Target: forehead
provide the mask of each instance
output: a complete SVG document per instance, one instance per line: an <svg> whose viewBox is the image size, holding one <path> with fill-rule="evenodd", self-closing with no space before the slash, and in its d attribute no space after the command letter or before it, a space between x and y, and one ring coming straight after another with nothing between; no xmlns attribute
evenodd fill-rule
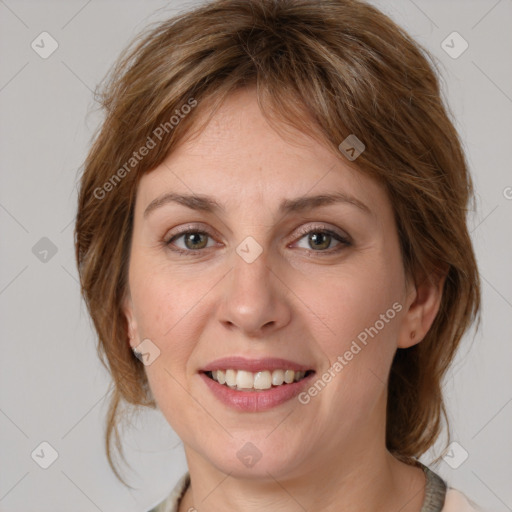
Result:
<svg viewBox="0 0 512 512"><path fill-rule="evenodd" d="M306 123L303 130L282 125L271 125L260 109L254 89L243 89L230 96L214 115L203 131L181 141L158 167L142 177L137 194L137 214L141 215L149 203L165 192L214 196L220 204L239 209L242 205L272 208L285 198L316 194L341 192L355 197L362 202L379 206L385 199L379 185L356 168L352 168L341 154L336 156L331 149L314 138ZM196 112L200 117L208 114L207 109Z"/></svg>

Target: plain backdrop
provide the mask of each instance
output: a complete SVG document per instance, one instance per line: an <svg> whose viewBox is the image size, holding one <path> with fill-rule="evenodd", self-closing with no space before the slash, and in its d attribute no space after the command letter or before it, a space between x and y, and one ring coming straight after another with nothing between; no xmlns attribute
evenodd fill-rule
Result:
<svg viewBox="0 0 512 512"><path fill-rule="evenodd" d="M135 492L124 488L110 471L104 451L104 421L109 377L96 356L96 337L80 295L74 259L73 236L78 174L99 120L92 92L124 47L145 26L196 4L191 2L152 0L32 1L0 0L0 155L1 177L0 200L0 337L0 510L9 512L104 511L143 512L166 496L186 469L182 443L159 412L144 412L124 434L125 446L133 471L125 473ZM468 334L446 381L445 390L452 423L452 452L432 468L490 512L512 511L512 288L511 258L512 180L512 0L395 0L374 2L436 56L441 69L443 89L465 147L476 185L478 208L470 217L471 232L481 271L483 299L481 331ZM45 51L51 50L52 40L40 33L47 32L59 47L46 59L30 45L45 37ZM429 465L440 452L438 447L421 458ZM40 466L56 458L46 470Z"/></svg>

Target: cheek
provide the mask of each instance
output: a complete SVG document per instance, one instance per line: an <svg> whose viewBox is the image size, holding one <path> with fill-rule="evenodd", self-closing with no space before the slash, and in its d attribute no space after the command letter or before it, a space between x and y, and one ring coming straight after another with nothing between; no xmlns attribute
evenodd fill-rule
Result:
<svg viewBox="0 0 512 512"><path fill-rule="evenodd" d="M386 261L381 263L375 262L361 268L344 268L328 276L316 285L314 293L308 292L310 298L311 309L318 313L324 325L322 332L326 332L324 338L329 354L333 356L338 354L349 346L352 341L359 337L364 340L364 333L370 331L384 342L390 341L394 339L398 331L399 316L396 310L401 308L397 305L401 299L400 277L394 265L390 265ZM376 334L374 328L378 330Z"/></svg>
<svg viewBox="0 0 512 512"><path fill-rule="evenodd" d="M131 295L136 308L136 313L140 336L148 337L167 346L171 342L178 338L173 334L183 328L187 323L187 317L194 314L203 296L209 285L208 279L198 280L173 270L171 265L159 265L152 261L142 259L133 262L131 277Z"/></svg>
<svg viewBox="0 0 512 512"><path fill-rule="evenodd" d="M195 330L199 324L190 321L196 311L203 292L193 285L160 268L150 266L145 268L144 272L137 273L137 268L134 268L131 294L136 313L137 329L139 340L149 339L159 349L159 355L152 364L145 367L149 382L156 400L168 400L168 396L177 397L180 393L180 385L185 385L187 364L194 349L193 340L198 338ZM181 283L180 287L175 285Z"/></svg>
<svg viewBox="0 0 512 512"><path fill-rule="evenodd" d="M170 275L165 270L153 267L151 272L146 272L133 288L132 297L137 310L137 322L140 339L148 338L159 348L160 354L153 363L144 368L154 398L158 407L171 426L181 435L186 435L187 424L201 417L201 410L196 410L195 402L190 400L187 370L198 336L195 329L201 328L193 320L201 297L204 293L191 283L184 285L185 281ZM182 286L175 286L178 281Z"/></svg>
<svg viewBox="0 0 512 512"><path fill-rule="evenodd" d="M395 352L402 310L400 261L392 258L373 258L365 263L339 269L327 278L321 280L315 288L316 292L311 297L311 309L318 313L322 321L313 331L320 350L326 355L328 368L317 378L330 381L325 387L323 404L331 404L324 414L345 417L347 410L351 410L354 418L362 417L375 406L384 391L388 372Z"/></svg>
<svg viewBox="0 0 512 512"><path fill-rule="evenodd" d="M315 417L321 427L319 435L323 440L329 439L328 448L337 449L336 445L354 436L362 429L378 428L372 421L381 416L373 411L381 413L386 404L385 398L387 376L396 348L396 341L400 319L400 267L387 260L373 259L348 265L321 277L303 284L297 295L308 298L307 306L318 315L307 314L311 320L309 327L319 350L326 356L323 367L302 398L305 416Z"/></svg>
<svg viewBox="0 0 512 512"><path fill-rule="evenodd" d="M212 309L205 309L207 301L205 296L220 279L215 273L204 273L200 276L185 272L166 262L162 263L140 255L135 255L131 262L130 275L130 290L136 313L139 340L150 339L158 348L161 354L152 364L145 367L147 377L155 399L167 418L175 423L181 420L173 415L177 405L190 403L190 397L184 390L189 388L188 380L195 370L192 366L193 355Z"/></svg>

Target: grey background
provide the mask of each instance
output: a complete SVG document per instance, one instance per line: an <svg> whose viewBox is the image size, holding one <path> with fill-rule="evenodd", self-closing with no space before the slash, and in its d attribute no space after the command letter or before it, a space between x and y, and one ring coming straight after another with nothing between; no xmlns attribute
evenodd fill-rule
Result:
<svg viewBox="0 0 512 512"><path fill-rule="evenodd" d="M182 444L158 411L141 414L124 434L127 457L135 471L125 475L137 491L129 491L116 480L107 463L103 442L108 376L96 357L95 336L79 292L73 249L73 224L75 212L77 175L100 117L94 110L92 91L125 46L148 22L163 19L196 2L132 1L0 1L0 36L2 63L0 70L0 154L1 176L0 201L0 292L2 356L0 362L0 510L12 512L49 511L145 511L165 496L186 469ZM510 267L512 200L511 148L512 120L512 0L475 0L457 1L396 0L374 2L428 48L440 61L444 91L466 148L477 191L478 209L471 217L471 228L483 282L483 323L479 333L467 335L445 385L452 425L452 438L470 455L456 470L443 460L434 467L442 476L489 511L512 511L512 342L512 274ZM43 30L49 32L60 46L48 59L42 59L30 46ZM45 440L58 452L58 459L47 469L42 469L30 455ZM455 60L440 45L455 30L469 43L469 48ZM447 458L455 466L462 460L462 449L458 447ZM427 465L440 453L439 446L421 458Z"/></svg>

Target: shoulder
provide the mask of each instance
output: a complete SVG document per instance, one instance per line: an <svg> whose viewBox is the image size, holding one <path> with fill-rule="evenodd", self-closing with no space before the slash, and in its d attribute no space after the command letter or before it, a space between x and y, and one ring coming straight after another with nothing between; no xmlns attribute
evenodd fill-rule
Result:
<svg viewBox="0 0 512 512"><path fill-rule="evenodd" d="M190 483L190 475L188 471L179 479L169 496L155 506L151 508L148 512L177 512L180 500L185 492Z"/></svg>
<svg viewBox="0 0 512 512"><path fill-rule="evenodd" d="M463 493L453 488L447 489L444 505L441 512L485 512L481 509L478 506L467 498Z"/></svg>

